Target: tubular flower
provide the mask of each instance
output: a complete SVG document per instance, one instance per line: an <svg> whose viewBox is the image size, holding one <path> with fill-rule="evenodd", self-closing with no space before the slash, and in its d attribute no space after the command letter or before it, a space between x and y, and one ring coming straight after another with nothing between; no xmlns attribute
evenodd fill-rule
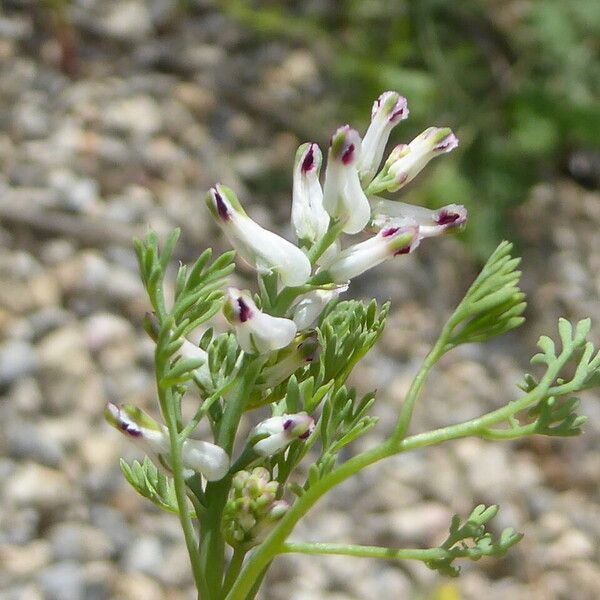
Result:
<svg viewBox="0 0 600 600"><path fill-rule="evenodd" d="M449 128L430 127L418 136L407 145L401 144L395 147L390 154L381 172L369 187L392 192L397 191L412 181L433 158L439 155L450 152L458 146L458 139Z"/></svg>
<svg viewBox="0 0 600 600"><path fill-rule="evenodd" d="M299 147L296 155L293 179L292 223L299 240L311 244L321 239L328 229L330 218L323 206L323 193L319 180L319 176L322 163L322 154L318 145L314 143L305 143Z"/></svg>
<svg viewBox="0 0 600 600"><path fill-rule="evenodd" d="M232 190L222 185L217 185L209 190L206 199L207 204L215 219L240 257L262 274L277 273L283 285L292 287L301 285L309 279L311 272L310 262L302 250L290 242L272 232L265 229L248 217Z"/></svg>
<svg viewBox="0 0 600 600"><path fill-rule="evenodd" d="M380 95L378 99L373 103L371 122L363 139L359 167L359 175L363 184L368 184L374 177L380 164L392 129L401 121L408 117L409 112L406 98L393 91L387 91Z"/></svg>
<svg viewBox="0 0 600 600"><path fill-rule="evenodd" d="M324 206L331 217L341 221L344 233L355 234L363 230L370 218L370 208L368 200L362 189L358 174L357 166L361 150L361 140L357 131L346 125L339 128L331 138L324 187Z"/></svg>
<svg viewBox="0 0 600 600"><path fill-rule="evenodd" d="M295 337L297 330L295 323L289 319L271 316L259 310L248 292L242 292L235 288L229 288L227 292L223 310L225 316L235 329L236 335L241 348L246 352L252 354L262 354L283 348L289 345Z"/></svg>
<svg viewBox="0 0 600 600"><path fill-rule="evenodd" d="M168 466L170 448L169 437L166 428L158 423L140 409L132 405L124 405L120 407L112 403L108 403L104 415L108 423L131 439L142 450L151 456L157 457L162 464ZM182 458L185 469L195 472L199 472L209 481L216 481L222 479L226 474L229 468L230 460L226 452L220 447L204 441L187 439L183 444L182 451Z"/></svg>
<svg viewBox="0 0 600 600"><path fill-rule="evenodd" d="M253 437L265 435L265 437L254 444L254 449L256 453L262 456L271 456L284 449L291 443L296 440L303 440L309 437L315 426L314 419L306 413L302 412L296 414L276 416L267 419L258 424L253 431Z"/></svg>
<svg viewBox="0 0 600 600"><path fill-rule="evenodd" d="M393 226L394 223L408 218L414 220L419 226L419 239L436 236L444 233L449 230L460 229L466 224L468 215L465 207L461 205L450 204L436 210L432 210L419 206L375 197L372 201L373 225L378 228Z"/></svg>
<svg viewBox="0 0 600 600"><path fill-rule="evenodd" d="M402 222L386 227L373 237L365 241L350 247L340 253L331 263L323 266L322 270L327 272L333 282L338 283L344 283L392 257L411 252L419 243L419 227L413 219L407 219Z"/></svg>
<svg viewBox="0 0 600 600"><path fill-rule="evenodd" d="M256 385L261 389L265 389L274 387L285 380L300 368L309 364L318 358L320 349L317 332L313 330L308 332L300 333L297 335L290 346L281 351L277 356L276 363L263 369Z"/></svg>
<svg viewBox="0 0 600 600"><path fill-rule="evenodd" d="M341 286L331 290L314 290L300 297L299 301L293 306L293 319L299 330L307 329L315 325L321 314L327 305L338 297L339 295L347 290L347 286Z"/></svg>

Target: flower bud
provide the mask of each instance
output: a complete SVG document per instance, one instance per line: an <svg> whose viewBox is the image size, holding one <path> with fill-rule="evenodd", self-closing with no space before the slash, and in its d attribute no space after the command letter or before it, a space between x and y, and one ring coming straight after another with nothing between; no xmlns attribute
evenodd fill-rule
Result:
<svg viewBox="0 0 600 600"><path fill-rule="evenodd" d="M363 139L359 167L359 175L363 184L368 184L374 177L380 164L391 132L395 125L408 117L409 112L406 99L395 92L389 91L380 95L373 105L371 122Z"/></svg>
<svg viewBox="0 0 600 600"><path fill-rule="evenodd" d="M350 247L340 253L331 263L323 266L322 270L327 272L333 282L344 283L394 256L411 252L418 244L418 239L419 226L412 220L408 219L403 222L384 228L375 236L365 241Z"/></svg>
<svg viewBox="0 0 600 600"><path fill-rule="evenodd" d="M260 435L267 435L261 439L254 445L254 449L257 454L264 456L271 456L284 449L295 440L308 438L315 426L314 419L306 413L302 412L297 414L277 416L264 420L255 427L253 431L252 437Z"/></svg>
<svg viewBox="0 0 600 600"><path fill-rule="evenodd" d="M240 257L262 274L277 273L283 285L292 287L301 285L309 279L311 272L311 265L309 260L301 249L278 235L265 229L248 217L232 190L222 185L217 185L208 192L206 200L208 207L229 241Z"/></svg>
<svg viewBox="0 0 600 600"><path fill-rule="evenodd" d="M325 178L323 204L330 216L341 221L345 233L354 234L363 230L370 218L370 208L368 200L362 189L358 174L357 167L361 149L361 140L357 131L346 125L338 129L331 139Z"/></svg>
<svg viewBox="0 0 600 600"><path fill-rule="evenodd" d="M257 467L251 471L238 471L233 478L232 485L223 513L222 528L225 539L232 546L245 546L249 548L261 542L272 528L274 523L283 517L289 508L289 504L283 500L275 500L280 486L276 480L272 480L269 471L263 467Z"/></svg>
<svg viewBox="0 0 600 600"><path fill-rule="evenodd" d="M467 210L463 205L451 204L436 210L432 210L419 206L375 197L372 202L373 223L376 227L381 228L393 226L395 222L400 222L407 219L413 219L419 226L419 239L440 235L449 230L462 228L467 223Z"/></svg>
<svg viewBox="0 0 600 600"><path fill-rule="evenodd" d="M107 422L128 437L149 456L158 458L158 462L167 466L169 462L170 444L167 429L158 423L140 409L132 405L124 405L120 407L112 403L108 403L105 410L104 415ZM204 441L187 439L183 444L182 451L182 458L185 469L200 473L209 481L216 481L222 479L228 472L230 460L226 452L218 446Z"/></svg>
<svg viewBox="0 0 600 600"><path fill-rule="evenodd" d="M347 286L341 286L330 290L314 290L300 297L299 301L293 306L293 319L299 330L307 329L315 325L326 306L331 302L337 299L339 295L347 290ZM330 261L336 257L333 255Z"/></svg>
<svg viewBox="0 0 600 600"><path fill-rule="evenodd" d="M296 154L293 181L292 223L299 240L312 244L321 239L328 229L330 218L323 206L323 194L319 180L319 175L322 162L322 154L318 145L314 143L306 143L300 146Z"/></svg>
<svg viewBox="0 0 600 600"><path fill-rule="evenodd" d="M311 331L298 334L288 348L281 351L277 356L277 361L273 365L263 368L259 378L256 383L258 389L263 390L274 387L285 380L299 369L309 364L318 358L320 348L318 338L316 331Z"/></svg>
<svg viewBox="0 0 600 600"><path fill-rule="evenodd" d="M414 139L408 146L404 144L398 146L391 152L383 170L385 181L390 181L386 189L391 192L397 191L415 178L431 159L441 154L450 152L458 146L458 139L449 128L430 127Z"/></svg>
<svg viewBox="0 0 600 600"><path fill-rule="evenodd" d="M241 348L246 352L252 354L256 353L262 354L283 348L289 345L296 335L297 328L293 320L268 315L259 310L250 295L235 288L229 288L227 292L223 310L225 316L235 329L236 335Z"/></svg>

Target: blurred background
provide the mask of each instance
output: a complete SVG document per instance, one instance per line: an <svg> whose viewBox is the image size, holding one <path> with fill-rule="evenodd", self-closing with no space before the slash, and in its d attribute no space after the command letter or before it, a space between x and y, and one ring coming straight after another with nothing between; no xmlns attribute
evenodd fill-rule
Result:
<svg viewBox="0 0 600 600"><path fill-rule="evenodd" d="M6 600L181 600L192 598L190 573L177 519L157 512L122 481L117 459L138 456L101 419L105 401L132 402L154 411L152 348L140 325L147 306L137 275L130 239L153 227L161 236L177 225L183 230L177 258L191 260L208 245L225 249L203 205L203 192L217 180L234 188L257 221L288 236L292 161L297 144L311 139L324 144L337 125L348 122L365 131L373 99L389 88L408 96L411 117L394 131L393 142L407 141L428 125L450 125L461 139L461 148L431 165L404 193L406 200L434 206L457 202L470 208L470 225L461 238L433 239L412 256L392 261L354 283L350 294L393 301L384 339L353 378L361 393L378 388L380 427L359 444L369 446L390 427L412 377L448 314L500 238L512 239L523 258L523 289L530 295L527 325L483 348L464 346L446 357L433 376L415 416L414 431L468 419L511 399L540 333L554 334L558 316L595 318L594 340L600 339L600 4L595 0L311 0L303 3L189 0L0 0L0 599ZM467 515L478 502L502 504L496 527L514 526L527 536L505 559L465 564L461 578L448 582L418 564L291 556L277 559L261 597L266 600L472 600L594 600L600 596L600 436L600 401L589 396L581 411L591 417L584 436L569 440L534 439L506 445L468 440L393 459L363 473L321 502L295 532L295 539L425 547L442 542L452 513Z"/></svg>

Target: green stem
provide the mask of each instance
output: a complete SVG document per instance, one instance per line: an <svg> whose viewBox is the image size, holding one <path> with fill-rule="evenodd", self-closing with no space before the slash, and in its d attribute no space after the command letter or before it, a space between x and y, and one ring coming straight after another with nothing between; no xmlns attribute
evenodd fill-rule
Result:
<svg viewBox="0 0 600 600"><path fill-rule="evenodd" d="M174 485L180 521L184 535L185 543L190 559L194 580L197 588L204 596L205 592L204 580L200 565L200 556L195 533L188 506L186 486L183 474L184 469L182 457L182 445L179 440L176 417L173 405L173 398L171 389L163 390L158 385L160 408L168 430L170 445L170 458L173 475ZM160 376L157 371L157 378Z"/></svg>
<svg viewBox="0 0 600 600"><path fill-rule="evenodd" d="M257 578L254 584L246 596L244 600L253 600L255 599L267 573L273 561L269 561Z"/></svg>
<svg viewBox="0 0 600 600"><path fill-rule="evenodd" d="M308 257L312 265L315 265L317 261L323 254L336 240L342 232L343 226L343 222L332 220L328 229L324 236L309 250Z"/></svg>
<svg viewBox="0 0 600 600"><path fill-rule="evenodd" d="M399 549L371 546L329 543L302 543L286 542L281 548L280 553L297 553L311 555L336 555L383 559L390 560L417 560L421 561L438 560L446 558L449 553L445 550L440 548L424 549Z"/></svg>
<svg viewBox="0 0 600 600"><path fill-rule="evenodd" d="M225 543L221 531L221 524L224 505L226 501L231 482L231 477L227 476L222 480L208 483L205 494L207 509L200 520L202 537L199 549L202 573L208 592L207 599L212 600L217 600L221 597L223 580Z"/></svg>
<svg viewBox="0 0 600 600"><path fill-rule="evenodd" d="M207 484L205 494L207 509L201 520L202 539L200 549L202 565L201 569L208 586L211 600L220 598L223 580L224 566L224 555L225 545L221 530L221 524L223 511L231 484L231 474L221 480ZM241 367L238 379L230 395L226 398L224 411L220 422L217 438L217 444L232 456L236 432L246 404L248 390L251 389L264 361L263 356L255 359L249 358L247 363Z"/></svg>
<svg viewBox="0 0 600 600"><path fill-rule="evenodd" d="M431 370L443 354L447 343L448 326L446 326L436 344L427 356L412 383L402 406L396 427L390 439L396 443L406 436L413 414L415 405L419 397L423 387Z"/></svg>
<svg viewBox="0 0 600 600"><path fill-rule="evenodd" d="M237 578L242 567L245 556L247 552L246 550L240 547L236 547L234 550L231 561L228 568L223 587L223 598L228 593Z"/></svg>
<svg viewBox="0 0 600 600"><path fill-rule="evenodd" d="M273 304L270 314L274 316L284 316L286 312L293 302L297 297L312 290L314 286L306 284L302 286L284 288L278 295Z"/></svg>

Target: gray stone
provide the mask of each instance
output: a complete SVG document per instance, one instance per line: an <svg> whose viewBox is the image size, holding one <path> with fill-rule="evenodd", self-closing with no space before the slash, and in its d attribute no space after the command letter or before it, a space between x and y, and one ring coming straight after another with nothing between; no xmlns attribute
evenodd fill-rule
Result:
<svg viewBox="0 0 600 600"><path fill-rule="evenodd" d="M76 522L64 522L56 525L49 530L48 537L55 557L58 561L69 560L80 562L107 559L114 553L114 549L107 535L97 528L84 523Z"/></svg>
<svg viewBox="0 0 600 600"><path fill-rule="evenodd" d="M38 361L34 350L32 346L24 341L16 340L11 340L0 346L0 386L4 386L14 381L19 378L28 376L36 371L38 367Z"/></svg>
<svg viewBox="0 0 600 600"><path fill-rule="evenodd" d="M109 539L116 552L120 553L130 544L133 538L133 534L129 526L120 512L103 504L93 504L90 510L90 520L92 524L103 532Z"/></svg>
<svg viewBox="0 0 600 600"><path fill-rule="evenodd" d="M5 485L5 498L19 506L32 506L45 509L55 509L72 500L73 496L71 486L67 477L63 472L33 463L27 463L20 466L11 478Z"/></svg>
<svg viewBox="0 0 600 600"><path fill-rule="evenodd" d="M0 532L0 545L7 544L23 545L33 540L37 534L40 521L40 515L38 511L32 508L26 508L21 510L13 511L5 510L4 515L3 529Z"/></svg>
<svg viewBox="0 0 600 600"><path fill-rule="evenodd" d="M63 561L55 564L41 571L37 577L37 581L43 591L45 600L83 600L84 580L81 568L76 562L68 561Z"/></svg>
<svg viewBox="0 0 600 600"><path fill-rule="evenodd" d="M143 536L134 540L129 546L123 558L123 565L128 570L141 572L150 575L155 575L162 565L163 557L163 549L158 538L151 536Z"/></svg>
<svg viewBox="0 0 600 600"><path fill-rule="evenodd" d="M15 458L24 459L29 459L47 466L56 467L61 463L64 457L63 447L54 439L48 436L43 435L37 426L32 423L22 422L17 422L12 425L7 434L7 443L9 454Z"/></svg>

